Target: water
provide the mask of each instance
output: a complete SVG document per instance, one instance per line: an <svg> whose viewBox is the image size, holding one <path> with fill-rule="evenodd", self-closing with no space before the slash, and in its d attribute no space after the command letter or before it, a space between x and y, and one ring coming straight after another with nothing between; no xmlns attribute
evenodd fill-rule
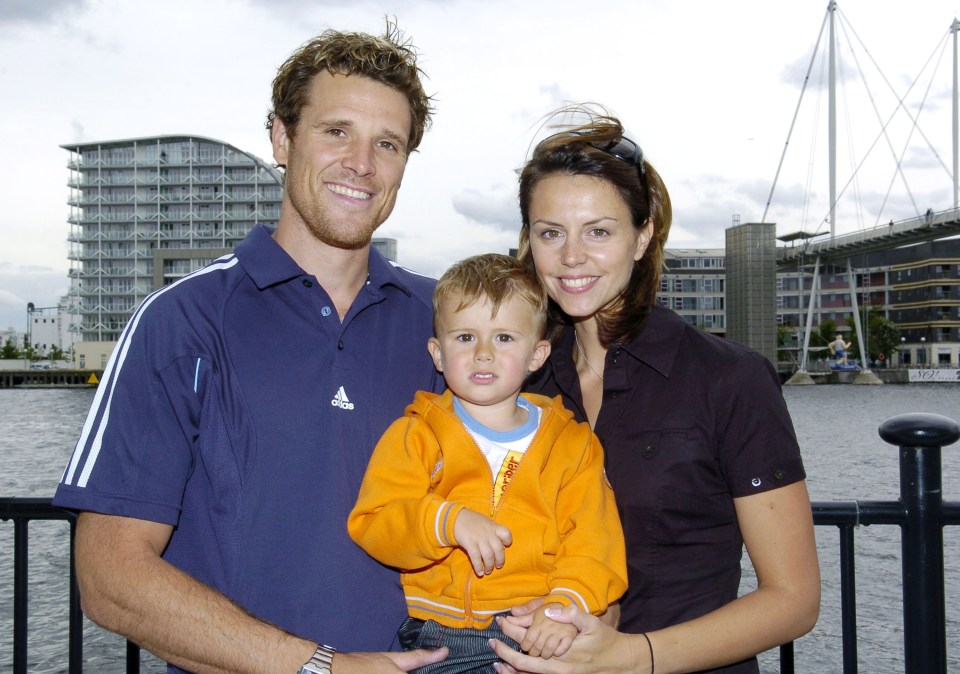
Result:
<svg viewBox="0 0 960 674"><path fill-rule="evenodd" d="M95 389L0 389L0 497L51 497L70 454L95 393ZM50 674L66 672L69 576L69 525L65 522L35 522L29 526L29 626L28 672ZM12 672L13 652L12 636L13 568L14 533L12 523L0 521L0 672ZM120 674L125 671L125 641L85 620L84 631L84 671ZM142 673L166 672L166 667L150 654L142 655Z"/></svg>
<svg viewBox="0 0 960 674"><path fill-rule="evenodd" d="M886 418L907 412L930 412L960 420L960 385L918 384L911 385L786 387L784 391L802 447L812 500L897 500L899 493L897 450L879 439L877 428ZM50 497L68 458L94 394L93 390L0 390L0 496ZM877 525L856 530L856 556L860 671L871 674L903 672L899 528ZM30 672L41 674L65 672L67 616L68 532L65 522L36 522L30 526ZM841 671L838 534L835 527L816 528L823 580L823 607L817 628L796 643L797 671L827 674ZM948 527L944 530L946 569L948 668L960 672L960 527ZM0 672L12 672L12 590L13 526L0 522ZM87 622L85 629L85 671L108 674L124 672L124 641ZM944 499L960 502L960 444L943 451ZM761 656L761 670L772 674L778 671L775 651ZM142 672L164 672L163 665L144 653ZM754 582L747 564L744 586Z"/></svg>

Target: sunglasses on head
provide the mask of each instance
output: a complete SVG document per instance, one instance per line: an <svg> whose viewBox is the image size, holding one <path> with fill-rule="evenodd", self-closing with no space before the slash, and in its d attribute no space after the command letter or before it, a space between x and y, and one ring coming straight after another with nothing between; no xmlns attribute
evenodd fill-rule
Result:
<svg viewBox="0 0 960 674"><path fill-rule="evenodd" d="M593 147L623 161L636 166L645 195L647 205L650 206L650 188L645 168L642 150L638 144L629 138L623 136L619 139L606 142L592 141L587 144Z"/></svg>
<svg viewBox="0 0 960 674"><path fill-rule="evenodd" d="M601 142L597 141L589 142L589 145L621 160L636 165L642 177L645 175L645 170L642 150L638 144L624 136L615 141Z"/></svg>

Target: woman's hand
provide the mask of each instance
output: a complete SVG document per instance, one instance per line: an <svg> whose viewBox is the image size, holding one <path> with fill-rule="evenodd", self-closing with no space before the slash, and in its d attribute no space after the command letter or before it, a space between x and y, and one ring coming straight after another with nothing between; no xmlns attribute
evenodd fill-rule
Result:
<svg viewBox="0 0 960 674"><path fill-rule="evenodd" d="M495 665L501 673L512 674L519 672L527 674L650 674L650 659L645 640L639 635L623 634L604 624L596 617L582 612L574 606L568 606L560 610L548 609L547 616L559 622L572 624L577 628L578 634L570 648L564 655L546 660L517 652L497 640L492 640L491 645L504 664ZM521 644L525 636L527 627L532 623L533 613L498 619L505 635Z"/></svg>

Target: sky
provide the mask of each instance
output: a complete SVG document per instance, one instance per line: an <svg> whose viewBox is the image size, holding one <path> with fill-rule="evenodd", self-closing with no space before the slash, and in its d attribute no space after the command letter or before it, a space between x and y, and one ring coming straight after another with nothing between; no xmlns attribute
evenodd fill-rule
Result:
<svg viewBox="0 0 960 674"><path fill-rule="evenodd" d="M264 124L275 69L303 42L327 28L381 33L385 16L392 16L417 48L437 112L418 152L410 157L395 211L376 235L397 238L400 264L435 277L454 261L471 254L515 248L519 223L516 176L549 111L571 102L598 102L617 115L666 181L675 209L669 249L723 248L725 230L736 222L776 222L778 234L830 231L826 90L827 0L624 0L592 3L570 0L165 0L0 0L0 313L0 328L26 329L26 305L52 306L69 290L67 158L61 144L173 134L193 134L215 138L272 162L272 151ZM840 0L834 15L838 65L836 233L840 234L952 207L953 20L960 14L960 0Z"/></svg>

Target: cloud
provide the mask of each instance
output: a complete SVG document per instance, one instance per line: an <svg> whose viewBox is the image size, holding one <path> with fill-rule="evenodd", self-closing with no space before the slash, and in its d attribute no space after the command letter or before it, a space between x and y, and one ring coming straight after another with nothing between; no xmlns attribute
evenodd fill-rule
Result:
<svg viewBox="0 0 960 674"><path fill-rule="evenodd" d="M480 224L492 226L499 231L508 232L517 232L519 225L519 207L515 188L507 188L503 186L495 186L483 191L472 188L465 189L453 197L452 204L455 211L472 221Z"/></svg>
<svg viewBox="0 0 960 674"><path fill-rule="evenodd" d="M0 4L0 26L8 28L20 25L47 25L57 23L68 15L80 13L88 7L90 0L3 0Z"/></svg>
<svg viewBox="0 0 960 674"><path fill-rule="evenodd" d="M26 330L26 310L28 302L33 302L36 307L56 306L59 298L66 294L69 282L63 270L49 267L0 262L0 329L12 327L20 331Z"/></svg>

